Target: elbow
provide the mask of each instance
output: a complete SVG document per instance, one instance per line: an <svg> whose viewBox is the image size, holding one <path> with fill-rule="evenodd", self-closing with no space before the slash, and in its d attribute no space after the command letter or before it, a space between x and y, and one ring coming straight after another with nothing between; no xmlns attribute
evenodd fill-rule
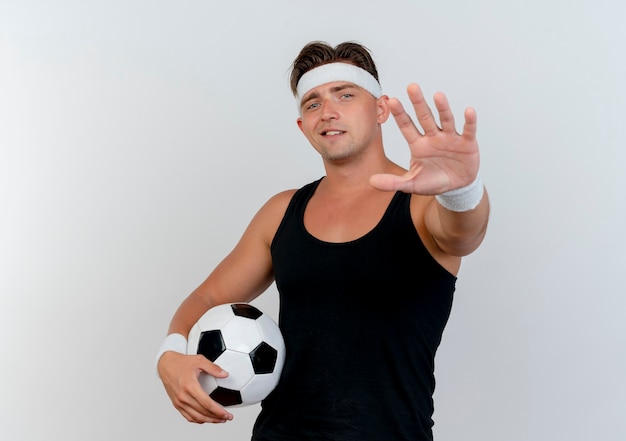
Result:
<svg viewBox="0 0 626 441"><path fill-rule="evenodd" d="M460 233L455 235L449 234L436 240L437 244L442 251L447 254L458 257L464 257L474 252L482 243L485 237L487 229L487 222L485 222L481 229L476 232L468 232Z"/></svg>

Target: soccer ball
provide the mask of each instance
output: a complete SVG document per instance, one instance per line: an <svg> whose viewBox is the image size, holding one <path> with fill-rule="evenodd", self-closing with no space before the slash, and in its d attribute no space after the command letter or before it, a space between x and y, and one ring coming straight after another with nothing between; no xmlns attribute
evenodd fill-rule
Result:
<svg viewBox="0 0 626 441"><path fill-rule="evenodd" d="M278 326L269 316L248 303L221 304L208 310L189 331L187 354L201 354L228 372L229 376L225 378L216 378L205 373L200 373L199 380L202 387L212 399L225 406L246 406L260 402L272 391L278 382L284 364L285 354L284 340Z"/></svg>

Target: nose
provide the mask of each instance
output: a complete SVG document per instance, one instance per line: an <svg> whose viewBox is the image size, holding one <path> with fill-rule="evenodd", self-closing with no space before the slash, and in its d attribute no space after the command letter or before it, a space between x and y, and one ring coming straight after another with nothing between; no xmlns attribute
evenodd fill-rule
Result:
<svg viewBox="0 0 626 441"><path fill-rule="evenodd" d="M326 121L336 119L339 117L335 103L334 103L330 100L325 100L322 104L322 119Z"/></svg>

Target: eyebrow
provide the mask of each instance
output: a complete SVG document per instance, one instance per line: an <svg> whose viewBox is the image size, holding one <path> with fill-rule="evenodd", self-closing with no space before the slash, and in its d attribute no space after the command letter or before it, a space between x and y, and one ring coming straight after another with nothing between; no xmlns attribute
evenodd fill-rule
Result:
<svg viewBox="0 0 626 441"><path fill-rule="evenodd" d="M356 89L360 87L352 83L347 82L347 83L340 84L331 88L330 92L335 93L341 91L345 89L352 88ZM319 92L312 92L304 97L302 101L302 105L303 105L310 100L319 98L320 96Z"/></svg>

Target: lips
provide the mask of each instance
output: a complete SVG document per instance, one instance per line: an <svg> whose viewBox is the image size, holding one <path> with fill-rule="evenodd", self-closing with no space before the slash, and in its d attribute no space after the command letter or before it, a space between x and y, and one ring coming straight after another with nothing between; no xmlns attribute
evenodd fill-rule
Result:
<svg viewBox="0 0 626 441"><path fill-rule="evenodd" d="M335 130L327 130L320 133L324 136L335 136L340 135L345 133L345 131Z"/></svg>

